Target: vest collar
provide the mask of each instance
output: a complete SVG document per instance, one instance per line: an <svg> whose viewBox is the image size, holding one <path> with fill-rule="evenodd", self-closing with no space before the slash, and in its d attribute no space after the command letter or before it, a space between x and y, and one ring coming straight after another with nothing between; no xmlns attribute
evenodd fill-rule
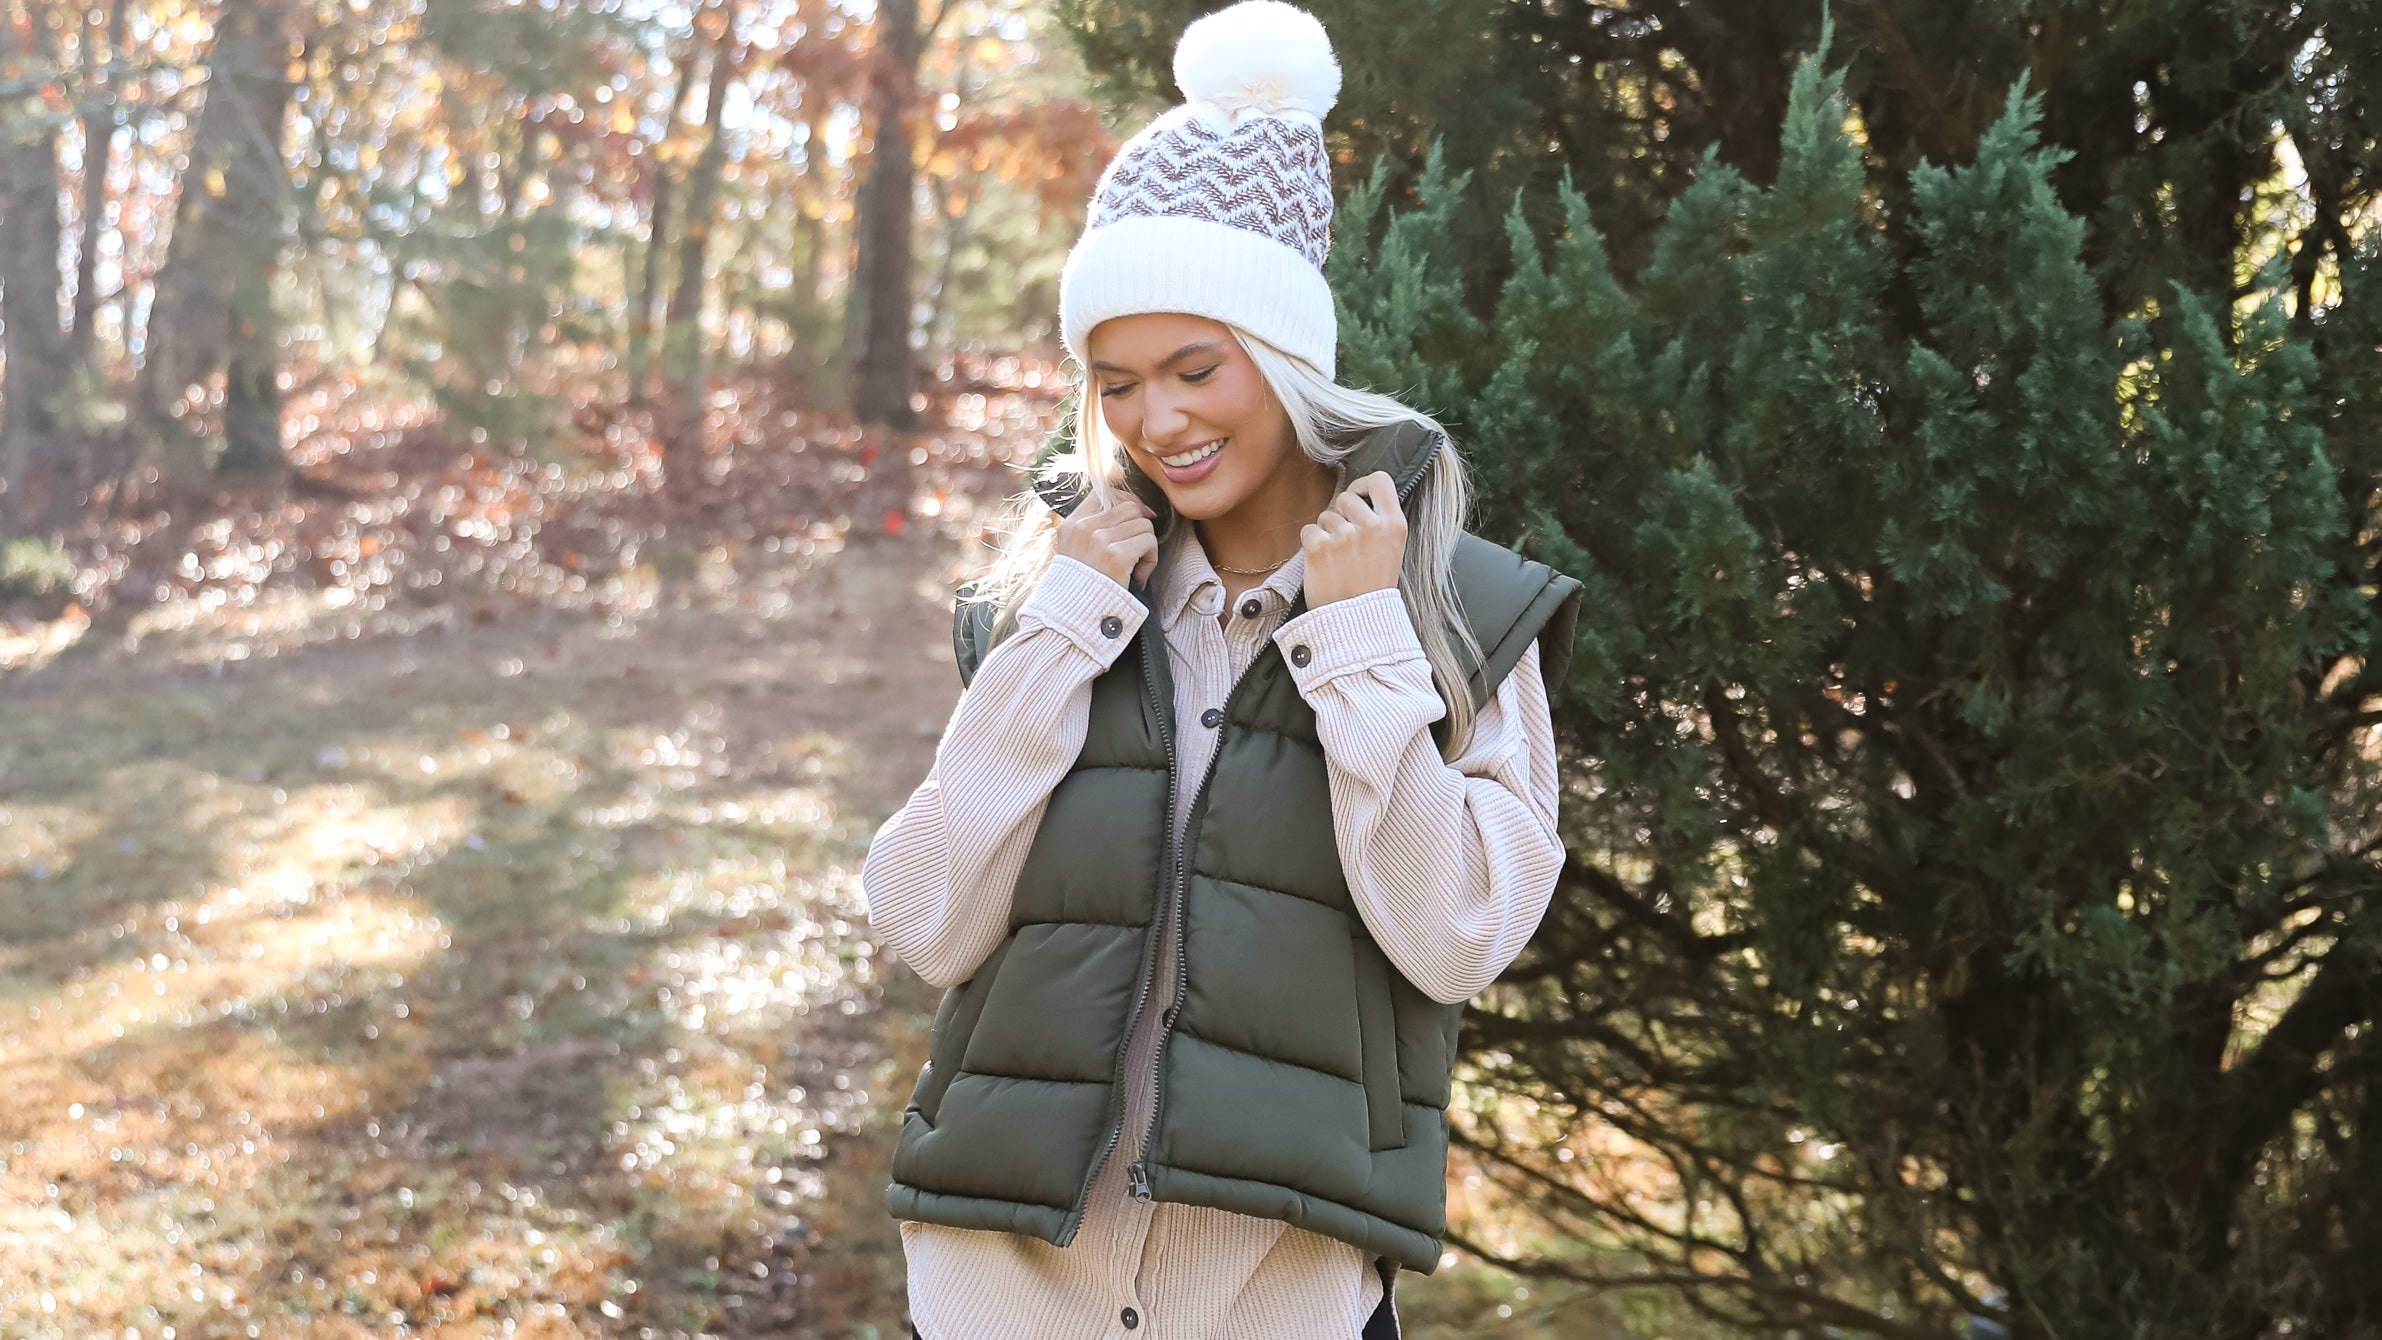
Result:
<svg viewBox="0 0 2382 1340"><path fill-rule="evenodd" d="M1343 462L1344 479L1354 479L1379 470L1389 474L1401 500L1411 492L1423 472L1446 442L1444 435L1412 421L1404 421L1369 431Z"/></svg>

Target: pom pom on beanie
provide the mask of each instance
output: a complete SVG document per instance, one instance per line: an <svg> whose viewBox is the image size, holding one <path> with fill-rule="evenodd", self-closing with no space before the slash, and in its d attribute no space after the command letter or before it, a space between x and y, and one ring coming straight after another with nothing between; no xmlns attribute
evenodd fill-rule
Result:
<svg viewBox="0 0 2382 1340"><path fill-rule="evenodd" d="M1189 24L1177 45L1173 69L1187 102L1161 116L1122 146L1095 190L1084 232L1072 249L1061 277L1061 328L1068 351L1082 361L1090 332L1105 319L1150 312L1185 312L1236 326L1331 376L1336 360L1336 313L1322 269L1329 252L1333 194L1321 120L1336 103L1342 77L1327 34L1316 18L1282 0L1245 0Z"/></svg>
<svg viewBox="0 0 2382 1340"><path fill-rule="evenodd" d="M1236 120L1247 114L1310 116L1319 123L1335 104L1341 87L1341 72L1324 29L1312 15L1279 0L1249 0L1193 21L1180 37L1173 60L1174 79L1188 102L1212 104Z"/></svg>

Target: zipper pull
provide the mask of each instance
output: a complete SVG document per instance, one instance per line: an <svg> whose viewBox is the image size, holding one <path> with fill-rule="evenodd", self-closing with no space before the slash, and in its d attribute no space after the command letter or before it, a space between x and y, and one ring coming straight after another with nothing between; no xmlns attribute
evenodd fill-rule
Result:
<svg viewBox="0 0 2382 1340"><path fill-rule="evenodd" d="M1134 1199L1146 1202L1152 1201L1153 1197L1147 1178L1147 1168L1143 1161L1136 1161L1128 1165L1129 1193Z"/></svg>

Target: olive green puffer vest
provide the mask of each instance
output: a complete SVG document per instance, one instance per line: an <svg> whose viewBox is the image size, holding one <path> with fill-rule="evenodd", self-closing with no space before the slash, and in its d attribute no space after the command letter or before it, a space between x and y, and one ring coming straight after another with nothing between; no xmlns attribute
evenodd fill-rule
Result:
<svg viewBox="0 0 2382 1340"><path fill-rule="evenodd" d="M1071 771L1054 790L1016 886L1007 937L937 1009L929 1058L905 1113L887 1200L896 1218L1028 1234L1065 1247L1079 1228L1090 1184L1120 1138L1125 1045L1143 1009L1164 1010L1156 1113L1143 1160L1128 1169L1134 1195L1283 1220L1427 1273L1437 1265L1445 1222L1446 1114L1461 1005L1438 1004L1406 981L1371 939L1343 880L1317 723L1271 642L1230 692L1212 769L1197 792L1179 853L1169 844L1174 728L1168 656L1155 617L1093 686L1088 739ZM1466 535L1452 565L1465 614L1485 655L1471 686L1482 702L1536 640L1548 684L1562 683L1578 584L1486 541ZM1350 477L1386 467L1406 493L1439 441L1417 429L1380 430L1349 463ZM1171 999L1149 999L1159 914L1179 917L1178 986ZM955 641L967 677L987 648L982 607L963 603Z"/></svg>

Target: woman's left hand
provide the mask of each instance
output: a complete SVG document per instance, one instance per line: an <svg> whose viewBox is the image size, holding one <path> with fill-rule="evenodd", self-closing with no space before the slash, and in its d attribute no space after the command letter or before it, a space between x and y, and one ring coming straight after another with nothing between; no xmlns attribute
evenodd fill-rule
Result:
<svg viewBox="0 0 2382 1340"><path fill-rule="evenodd" d="M1376 471L1352 482L1300 536L1305 561L1304 582L1310 608L1396 586L1400 577L1408 528L1390 476Z"/></svg>

